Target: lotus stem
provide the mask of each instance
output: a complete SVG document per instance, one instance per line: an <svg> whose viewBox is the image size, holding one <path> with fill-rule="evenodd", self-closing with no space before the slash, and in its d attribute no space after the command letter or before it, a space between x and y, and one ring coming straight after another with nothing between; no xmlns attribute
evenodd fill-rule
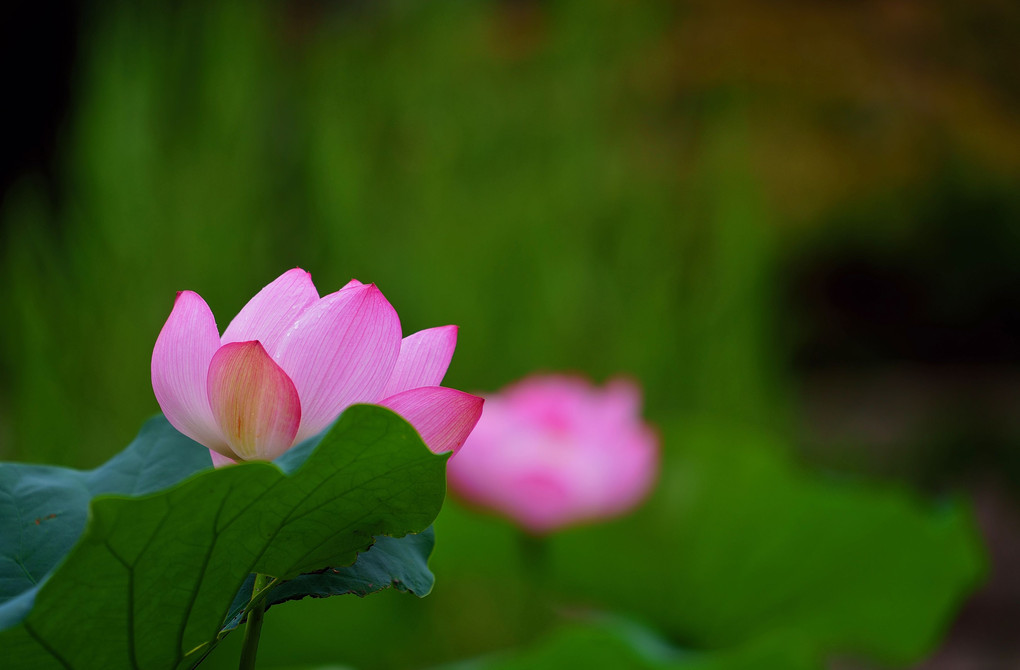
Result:
<svg viewBox="0 0 1020 670"><path fill-rule="evenodd" d="M274 580L270 575L256 574L253 589L253 597L256 601L248 614L245 630L239 668L241 670L254 670L259 641L266 607L266 598L261 596L262 592Z"/></svg>

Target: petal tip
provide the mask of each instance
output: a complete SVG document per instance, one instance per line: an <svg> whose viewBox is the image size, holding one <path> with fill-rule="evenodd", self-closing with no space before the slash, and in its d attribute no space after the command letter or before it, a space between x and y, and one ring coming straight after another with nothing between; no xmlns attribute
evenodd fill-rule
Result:
<svg viewBox="0 0 1020 670"><path fill-rule="evenodd" d="M484 400L480 397L454 389L434 386L411 389L385 399L378 403L395 411L414 426L430 450L435 453L458 452L480 419Z"/></svg>
<svg viewBox="0 0 1020 670"><path fill-rule="evenodd" d="M200 297L196 292L189 290L177 290L175 296L174 305L183 298L191 300L194 297Z"/></svg>

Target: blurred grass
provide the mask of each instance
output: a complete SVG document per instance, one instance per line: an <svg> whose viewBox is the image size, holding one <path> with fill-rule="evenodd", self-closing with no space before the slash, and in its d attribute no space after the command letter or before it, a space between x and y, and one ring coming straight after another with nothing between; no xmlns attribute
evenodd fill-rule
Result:
<svg viewBox="0 0 1020 670"><path fill-rule="evenodd" d="M174 9L122 8L97 15L82 60L77 113L67 134L64 188L55 204L28 180L5 203L4 310L19 327L5 329L2 345L9 436L1 447L4 457L84 466L97 464L129 441L140 418L157 411L146 372L151 346L178 289L195 289L210 302L221 328L257 289L288 267L305 266L325 293L354 277L378 283L399 312L406 332L449 322L462 326L460 346L447 382L461 388L490 390L535 369L579 369L600 378L623 371L642 380L652 414L699 408L772 424L782 412L770 343L769 234L746 170L739 103L725 90L707 97L702 139L682 157L701 166L692 181L659 162L680 146L648 147L669 137L647 138L655 103L637 95L631 83L638 73L642 43L656 41L666 3L625 9L613 3L561 3L531 37L494 34L506 21L504 5L467 3L350 8L339 7L317 17L286 16L282 7L222 2ZM301 27L309 32L288 43L284 37Z"/></svg>

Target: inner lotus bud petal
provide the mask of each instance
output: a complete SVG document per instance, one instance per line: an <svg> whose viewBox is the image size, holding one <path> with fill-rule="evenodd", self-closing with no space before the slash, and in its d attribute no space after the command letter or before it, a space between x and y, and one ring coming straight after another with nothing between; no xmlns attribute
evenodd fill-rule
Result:
<svg viewBox="0 0 1020 670"><path fill-rule="evenodd" d="M288 449L292 444L300 424L301 408L298 393L292 380L268 354L258 341L227 343L217 351L210 364L207 383L208 394L214 417L231 449L243 460L271 460Z"/></svg>

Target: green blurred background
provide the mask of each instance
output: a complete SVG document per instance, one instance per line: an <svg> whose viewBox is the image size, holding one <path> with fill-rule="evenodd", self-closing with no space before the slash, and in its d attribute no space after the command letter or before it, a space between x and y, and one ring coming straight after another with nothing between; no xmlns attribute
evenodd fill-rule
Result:
<svg viewBox="0 0 1020 670"><path fill-rule="evenodd" d="M451 322L462 328L446 386L492 391L534 370L581 371L597 380L628 374L646 389L646 414L664 437L664 471L657 493L634 517L553 537L548 568L553 615L529 616L535 598L510 525L448 503L437 523L436 590L424 600L396 593L286 604L268 614L260 658L266 668L342 662L365 668L430 666L546 639L549 630L596 612L617 611L717 667L822 667L1015 668L1020 652L1009 622L1020 618L1020 413L1020 127L1015 114L1020 88L1015 51L1020 9L1005 1L811 3L562 1L239 3L64 3L59 12L17 2L3 17L7 100L0 242L0 458L93 468L128 443L144 418L158 411L148 379L152 344L180 288L203 294L223 326L254 292L288 267L305 267L324 293L355 277L378 284L401 316L405 333ZM210 667L231 667L239 640L231 640L210 658Z"/></svg>

